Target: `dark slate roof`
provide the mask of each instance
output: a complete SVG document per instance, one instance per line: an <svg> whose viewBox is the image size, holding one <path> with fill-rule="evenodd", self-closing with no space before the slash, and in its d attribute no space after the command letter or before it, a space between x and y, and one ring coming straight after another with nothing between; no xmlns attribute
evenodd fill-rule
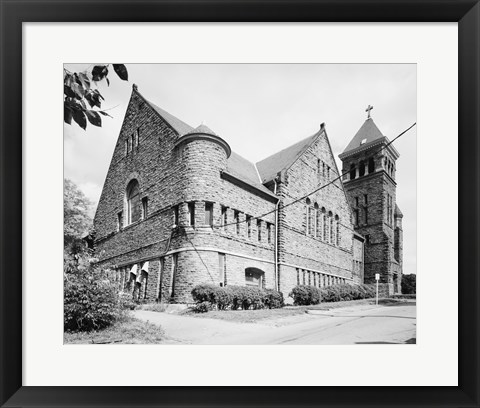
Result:
<svg viewBox="0 0 480 408"><path fill-rule="evenodd" d="M364 122L364 123L350 142L345 149L342 154L344 154L361 146L385 137L378 128L371 117ZM363 139L366 142L362 143Z"/></svg>
<svg viewBox="0 0 480 408"><path fill-rule="evenodd" d="M262 181L262 184L272 180L281 171L290 167L304 152L310 145L319 133L317 133L300 141L291 146L276 153L257 163L256 165Z"/></svg>
<svg viewBox="0 0 480 408"><path fill-rule="evenodd" d="M403 214L397 204L395 204L395 215L403 217Z"/></svg>
<svg viewBox="0 0 480 408"><path fill-rule="evenodd" d="M181 136L193 130L193 128L189 125L167 112L149 101L147 101L151 106L169 125Z"/></svg>
<svg viewBox="0 0 480 408"><path fill-rule="evenodd" d="M233 151L227 161L227 167L226 172L239 179L269 194L270 195L274 194L268 189L260 182L258 174L254 164Z"/></svg>
<svg viewBox="0 0 480 408"><path fill-rule="evenodd" d="M205 125L203 123L196 128L191 130L187 133L185 134L207 134L211 135L218 136L218 135Z"/></svg>

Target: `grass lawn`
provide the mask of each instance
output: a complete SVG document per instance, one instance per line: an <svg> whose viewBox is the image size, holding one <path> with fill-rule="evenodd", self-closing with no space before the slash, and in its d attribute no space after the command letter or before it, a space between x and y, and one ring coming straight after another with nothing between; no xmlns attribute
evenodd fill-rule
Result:
<svg viewBox="0 0 480 408"><path fill-rule="evenodd" d="M156 325L136 319L129 316L124 319L103 330L88 332L64 332L64 344L150 344L161 343L165 338L165 334L163 330Z"/></svg>
<svg viewBox="0 0 480 408"><path fill-rule="evenodd" d="M222 311L216 310L203 313L194 312L191 308L179 313L188 316L202 318L210 318L242 323L253 323L265 321L269 319L287 318L292 316L305 314L307 310L329 310L337 308L359 305L375 305L375 299L364 299L360 300L346 301L323 303L318 305L304 306L289 306L279 309L240 310L226 310ZM395 299L379 299L379 305L391 306L411 301Z"/></svg>

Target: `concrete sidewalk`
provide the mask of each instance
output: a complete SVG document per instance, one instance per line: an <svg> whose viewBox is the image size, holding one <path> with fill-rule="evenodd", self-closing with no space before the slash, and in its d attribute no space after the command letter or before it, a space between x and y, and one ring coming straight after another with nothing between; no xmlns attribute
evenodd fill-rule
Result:
<svg viewBox="0 0 480 408"><path fill-rule="evenodd" d="M147 311L134 311L134 317L162 326L168 337L167 343L174 344L327 344L358 344L389 343L402 344L415 342L416 333L416 305L390 306L361 305L329 310L311 310L307 313L298 315L266 320L259 323L246 323L230 322L218 319L200 318Z"/></svg>

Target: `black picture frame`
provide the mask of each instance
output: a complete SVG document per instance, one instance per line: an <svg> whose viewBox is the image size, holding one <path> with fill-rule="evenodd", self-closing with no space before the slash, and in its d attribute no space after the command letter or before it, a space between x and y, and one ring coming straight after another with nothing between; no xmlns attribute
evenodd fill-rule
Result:
<svg viewBox="0 0 480 408"><path fill-rule="evenodd" d="M480 0L321 0L259 0L184 0L98 1L92 2L73 0L54 1L0 0L1 30L0 173L0 314L0 405L7 407L48 407L104 407L108 406L127 407L180 406L184 407L229 406L382 406L479 407L480 362L479 313L479 195L480 78ZM22 276L18 261L24 258L22 252L22 22L143 22L217 21L226 22L254 21L269 22L361 21L376 22L458 22L459 80L459 247L459 386L453 387L217 387L22 387Z"/></svg>

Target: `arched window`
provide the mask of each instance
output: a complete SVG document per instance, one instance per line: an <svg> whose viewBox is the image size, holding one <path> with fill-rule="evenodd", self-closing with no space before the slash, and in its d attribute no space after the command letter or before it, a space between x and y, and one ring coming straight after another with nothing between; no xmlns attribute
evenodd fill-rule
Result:
<svg viewBox="0 0 480 408"><path fill-rule="evenodd" d="M359 175L360 177L365 175L365 165L363 161L361 161L359 165Z"/></svg>
<svg viewBox="0 0 480 408"><path fill-rule="evenodd" d="M128 225L141 220L142 212L142 205L140 197L139 182L135 179L128 184L126 191L127 203L127 215L126 220Z"/></svg>
<svg viewBox="0 0 480 408"><path fill-rule="evenodd" d="M370 174L374 172L375 170L375 166L374 159L372 158L370 158L368 162L368 173Z"/></svg>
<svg viewBox="0 0 480 408"><path fill-rule="evenodd" d="M327 227L326 212L325 208L322 207L322 214L323 232L323 241L325 241L326 243L327 237Z"/></svg>
<svg viewBox="0 0 480 408"><path fill-rule="evenodd" d="M315 203L314 206L314 235L315 237L319 237L320 233L320 228L319 223L320 225L320 220L319 207L317 203Z"/></svg>
<svg viewBox="0 0 480 408"><path fill-rule="evenodd" d="M337 215L335 216L336 228L336 245L339 246L340 244L340 225L339 216Z"/></svg>
<svg viewBox="0 0 480 408"><path fill-rule="evenodd" d="M352 163L350 166L350 179L352 180L356 178L356 171L355 164Z"/></svg>
<svg viewBox="0 0 480 408"><path fill-rule="evenodd" d="M311 206L311 201L308 197L306 200L306 235L312 234L311 233L311 209L310 204Z"/></svg>
<svg viewBox="0 0 480 408"><path fill-rule="evenodd" d="M334 243L333 234L334 236L333 219L333 215L331 211L328 213L329 219L329 241L330 243Z"/></svg>

